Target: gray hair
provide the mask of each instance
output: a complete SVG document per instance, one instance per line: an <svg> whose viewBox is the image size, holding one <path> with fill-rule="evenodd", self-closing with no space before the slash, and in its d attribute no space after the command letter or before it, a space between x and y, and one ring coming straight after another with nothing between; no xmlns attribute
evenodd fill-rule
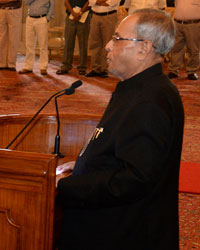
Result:
<svg viewBox="0 0 200 250"><path fill-rule="evenodd" d="M137 23L135 29L135 31L137 35L137 39L146 40L148 40L152 42L154 49L155 53L162 55L164 55L168 53L173 47L175 42L175 26L173 21L171 17L167 12L159 10L153 9L149 9L145 8L147 9L140 9L136 10L133 14L136 14L138 18Z"/></svg>

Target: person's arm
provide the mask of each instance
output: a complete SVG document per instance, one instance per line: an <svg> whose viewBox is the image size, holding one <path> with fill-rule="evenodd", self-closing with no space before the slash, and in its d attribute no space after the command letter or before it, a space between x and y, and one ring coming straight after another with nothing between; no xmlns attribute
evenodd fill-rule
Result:
<svg viewBox="0 0 200 250"><path fill-rule="evenodd" d="M58 190L66 201L68 206L75 207L106 207L129 203L142 198L150 192L166 172L165 165L165 161L168 153L171 130L171 123L168 116L159 108L154 105L145 104L129 115L120 128L118 135L116 135L115 150L111 156L112 160L104 160L104 156L97 160L93 159L90 163L90 168L94 168L103 165L103 170L99 170L86 174L78 176L71 176L60 180L58 184Z"/></svg>
<svg viewBox="0 0 200 250"><path fill-rule="evenodd" d="M49 10L47 14L47 18L46 16L48 22L49 20L50 22L50 18L51 20L54 16L55 8L55 0L50 0L50 5Z"/></svg>

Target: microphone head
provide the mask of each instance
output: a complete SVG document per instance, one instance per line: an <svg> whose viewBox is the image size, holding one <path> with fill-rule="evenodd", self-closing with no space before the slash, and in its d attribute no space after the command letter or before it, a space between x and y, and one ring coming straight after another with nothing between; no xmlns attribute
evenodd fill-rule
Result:
<svg viewBox="0 0 200 250"><path fill-rule="evenodd" d="M79 80L75 82L70 86L70 88L65 89L65 90L64 94L69 95L73 94L75 91L75 89L82 85L82 81L80 80Z"/></svg>
<svg viewBox="0 0 200 250"><path fill-rule="evenodd" d="M73 89L77 88L82 85L82 82L83 81L79 80L75 82L71 85L72 90Z"/></svg>
<svg viewBox="0 0 200 250"><path fill-rule="evenodd" d="M64 94L69 95L73 94L75 91L75 89L73 88L69 88L65 90Z"/></svg>

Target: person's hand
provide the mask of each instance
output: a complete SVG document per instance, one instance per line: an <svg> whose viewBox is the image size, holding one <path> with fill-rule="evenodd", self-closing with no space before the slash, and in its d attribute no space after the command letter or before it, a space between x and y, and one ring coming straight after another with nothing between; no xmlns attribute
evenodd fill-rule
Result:
<svg viewBox="0 0 200 250"><path fill-rule="evenodd" d="M57 166L56 171L56 175L69 171L72 171L74 169L75 161L70 161L72 162L68 162L61 165Z"/></svg>
<svg viewBox="0 0 200 250"><path fill-rule="evenodd" d="M56 187L57 187L59 180L66 177L66 174L63 173L71 171L74 169L75 161L70 161L72 162L68 162L61 165L57 166L56 171Z"/></svg>
<svg viewBox="0 0 200 250"><path fill-rule="evenodd" d="M74 21L79 22L80 18L81 18L81 15L79 13L75 12L74 12L72 14L74 18Z"/></svg>

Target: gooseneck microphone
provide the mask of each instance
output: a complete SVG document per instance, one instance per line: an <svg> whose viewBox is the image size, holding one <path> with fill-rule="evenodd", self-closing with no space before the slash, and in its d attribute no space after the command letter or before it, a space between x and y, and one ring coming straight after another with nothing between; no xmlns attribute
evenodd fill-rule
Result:
<svg viewBox="0 0 200 250"><path fill-rule="evenodd" d="M59 155L57 156L61 158L65 156L61 153L60 152L60 133L59 135L60 129L60 124L59 113L58 109L57 98L59 98L61 96L66 95L70 95L74 93L75 92L75 88L77 88L82 85L82 82L79 80L72 84L70 88L65 90L65 92L56 96L55 99L56 112L57 126L57 133L55 137L55 141L54 152L52 153Z"/></svg>
<svg viewBox="0 0 200 250"><path fill-rule="evenodd" d="M79 80L75 82L68 88L66 88L57 92L50 97L44 104L36 113L27 123L22 129L15 137L7 146L5 149L9 149L9 148L17 139L31 123L45 107L53 98L59 95L59 96L64 95L70 95L74 93L76 88L77 88L82 85L82 81ZM59 117L57 120L58 121Z"/></svg>

